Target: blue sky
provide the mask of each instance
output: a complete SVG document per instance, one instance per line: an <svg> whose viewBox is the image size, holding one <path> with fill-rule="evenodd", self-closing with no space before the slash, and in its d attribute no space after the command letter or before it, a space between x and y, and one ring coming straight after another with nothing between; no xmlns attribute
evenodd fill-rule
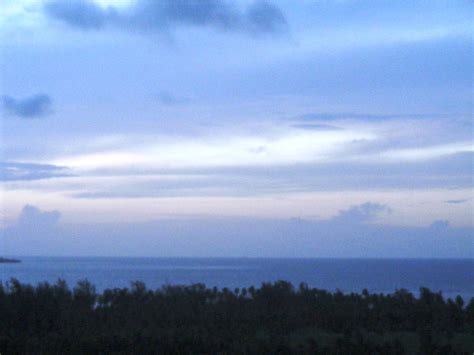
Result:
<svg viewBox="0 0 474 355"><path fill-rule="evenodd" d="M3 248L9 254L71 255L256 256L376 256L473 257L473 238L472 5L469 1L244 1L58 0L3 0L1 19L1 228Z"/></svg>

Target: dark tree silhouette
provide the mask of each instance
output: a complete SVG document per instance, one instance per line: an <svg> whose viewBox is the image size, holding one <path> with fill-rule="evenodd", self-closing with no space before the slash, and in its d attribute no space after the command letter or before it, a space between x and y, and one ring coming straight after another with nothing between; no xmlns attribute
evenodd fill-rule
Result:
<svg viewBox="0 0 474 355"><path fill-rule="evenodd" d="M167 285L157 290L150 290L141 282L133 282L130 288L109 289L99 294L88 281L80 281L72 290L61 279L55 284L41 283L34 287L13 279L0 285L0 353L102 354L106 353L217 354L398 354L410 353L431 354L470 354L474 348L474 298L466 304L461 297L445 300L441 294L422 288L418 298L405 290L398 290L391 294L371 294L365 289L361 294L323 291L303 284L296 288L288 282L263 283L259 288L252 287L232 290L226 289L208 288L201 284L186 286Z"/></svg>

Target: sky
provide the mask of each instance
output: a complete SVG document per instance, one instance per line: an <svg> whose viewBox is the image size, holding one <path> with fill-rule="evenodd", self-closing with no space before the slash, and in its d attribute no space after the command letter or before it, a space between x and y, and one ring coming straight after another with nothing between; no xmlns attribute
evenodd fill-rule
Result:
<svg viewBox="0 0 474 355"><path fill-rule="evenodd" d="M172 0L2 0L0 19L0 207L0 255L355 257L474 257L473 164L473 76L472 3L468 1L417 1L321 0L281 1Z"/></svg>

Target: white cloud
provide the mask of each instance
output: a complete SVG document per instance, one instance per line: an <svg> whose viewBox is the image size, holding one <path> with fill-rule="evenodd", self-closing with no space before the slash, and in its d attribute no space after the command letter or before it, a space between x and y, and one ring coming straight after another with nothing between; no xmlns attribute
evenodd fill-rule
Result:
<svg viewBox="0 0 474 355"><path fill-rule="evenodd" d="M472 142L460 142L458 143L446 144L415 148L402 149L394 150L394 149L385 151L380 154L380 158L393 162L401 162L406 161L408 162L425 161L459 153L463 153L474 152L474 146Z"/></svg>
<svg viewBox="0 0 474 355"><path fill-rule="evenodd" d="M207 135L193 137L151 136L115 138L110 149L106 145L98 146L88 143L83 144L89 152L81 154L65 154L41 162L70 168L81 173L105 170L128 170L132 174L153 170L205 168L245 167L254 166L290 166L296 164L338 163L351 162L385 164L385 163L422 162L462 153L474 152L474 147L471 141L457 141L441 144L431 144L436 137L432 135L429 141L424 142L416 136L422 129L421 124L415 125L408 121L405 127L391 123L383 124L354 123L354 122L337 123L344 129L336 130L317 130L303 129L283 124L271 126L258 132L235 133L231 130L220 132L211 137ZM409 131L403 135L403 130Z"/></svg>
<svg viewBox="0 0 474 355"><path fill-rule="evenodd" d="M271 130L260 135L252 134L235 136L230 131L224 136L215 137L189 138L155 137L156 143L129 145L129 149L119 149L88 153L79 155L64 156L48 161L52 164L64 166L81 171L90 171L113 168L129 168L134 171L148 169L166 169L208 167L253 166L272 166L287 165L303 163L328 162L346 153L349 145L356 141L362 140L367 141L373 140L377 137L369 130L360 130L354 129L329 131L322 132L281 127L277 130Z"/></svg>
<svg viewBox="0 0 474 355"><path fill-rule="evenodd" d="M137 1L135 0L94 0L94 2L101 6L101 7L106 8L110 6L121 9L122 8L126 8L132 5Z"/></svg>

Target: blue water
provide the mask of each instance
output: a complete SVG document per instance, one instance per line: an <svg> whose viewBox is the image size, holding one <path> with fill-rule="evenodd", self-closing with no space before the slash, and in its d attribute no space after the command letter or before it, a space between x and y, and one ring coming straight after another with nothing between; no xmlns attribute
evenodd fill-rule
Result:
<svg viewBox="0 0 474 355"><path fill-rule="evenodd" d="M466 300L474 296L474 259L451 260L443 259L265 259L243 258L119 258L23 257L20 264L0 264L0 281L7 281L11 278L17 278L22 282L35 284L44 281L54 282L61 277L72 287L78 280L87 279L93 283L99 291L106 288L129 287L131 281L144 281L149 288L158 288L165 284L180 284L203 283L210 287L239 287L258 286L263 282L282 280L290 281L295 285L304 282L313 287L330 290L339 289L344 292L359 292L365 288L372 292L383 293L390 293L399 288L404 288L416 294L420 287L427 287L434 291L441 291L445 297L451 298L460 295Z"/></svg>

